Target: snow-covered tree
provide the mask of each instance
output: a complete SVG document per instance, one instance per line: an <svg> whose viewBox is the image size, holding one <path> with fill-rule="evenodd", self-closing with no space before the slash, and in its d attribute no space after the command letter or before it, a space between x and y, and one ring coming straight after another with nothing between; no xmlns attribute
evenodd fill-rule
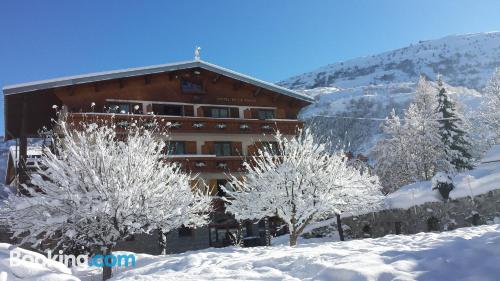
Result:
<svg viewBox="0 0 500 281"><path fill-rule="evenodd" d="M115 243L135 234L146 233L159 229L164 233L182 226L198 226L206 223L211 206L209 195L200 190L192 190L191 182L196 178L181 171L179 166L164 160L165 135L161 135L160 130L150 129L132 123L128 129L118 131L112 123L95 123L67 124L62 118L57 124L54 136L55 152L48 152L39 161L40 167L30 180L37 190L30 189L30 196L9 196L5 206L5 213L15 237L19 238L21 243L29 243L39 247L41 242L56 241L61 248L69 241L74 244L85 246L105 255L110 254ZM111 277L111 268L104 266L103 279Z"/></svg>
<svg viewBox="0 0 500 281"><path fill-rule="evenodd" d="M491 132L493 139L495 143L500 143L500 78L500 67L494 73L490 79L484 91L484 98L483 102L481 106L481 114L487 126L487 131Z"/></svg>
<svg viewBox="0 0 500 281"><path fill-rule="evenodd" d="M385 137L378 142L372 150L372 154L376 161L375 172L379 177L384 193L390 193L396 190L401 186L411 183L413 179L413 175L411 159L411 152L408 148L407 144L409 141L408 136L404 127L404 122L396 114L394 110L393 110L382 125L382 129L385 135Z"/></svg>
<svg viewBox="0 0 500 281"><path fill-rule="evenodd" d="M277 146L271 149L263 148L245 164L247 173L240 177L232 176L228 187L223 187L227 194L226 200L227 204L226 210L238 219L260 219L271 216L276 216L282 219L288 225L290 233L290 246L296 245L298 237L309 223L345 211L358 211L377 207L383 197L380 191L377 177L369 174L367 170L359 170L348 164L348 160L342 151L332 154L328 153L324 143L316 143L310 131L306 129L293 138L286 138L278 132L274 135Z"/></svg>
<svg viewBox="0 0 500 281"><path fill-rule="evenodd" d="M422 76L417 85L415 98L404 113L403 121L393 111L387 118L382 127L386 137L377 143L372 152L377 162L374 170L379 176L386 192L391 192L406 184L421 180L430 180L438 170L450 170L450 166L446 159L445 150L439 132L439 115L437 111L438 103L436 95L436 89Z"/></svg>
<svg viewBox="0 0 500 281"><path fill-rule="evenodd" d="M455 103L449 96L440 78L438 80L439 91L438 96L438 109L440 120L439 132L447 157L447 161L451 164L453 169L457 171L460 171L468 169L472 169L473 165L472 164L473 161L471 153L471 146L468 134L464 128L464 124L461 116L457 111Z"/></svg>

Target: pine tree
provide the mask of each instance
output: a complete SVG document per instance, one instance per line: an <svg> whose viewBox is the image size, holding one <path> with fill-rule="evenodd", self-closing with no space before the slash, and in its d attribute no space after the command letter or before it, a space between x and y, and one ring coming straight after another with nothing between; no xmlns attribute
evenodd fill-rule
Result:
<svg viewBox="0 0 500 281"><path fill-rule="evenodd" d="M456 105L454 101L450 99L441 79L438 76L438 85L439 89L438 98L438 106L437 111L440 113L439 132L441 140L445 147L445 151L447 159L456 171L472 169L473 165L472 166L471 146L467 132L463 128L463 121L456 109Z"/></svg>
<svg viewBox="0 0 500 281"><path fill-rule="evenodd" d="M435 88L422 76L417 85L414 99L404 114L404 119L400 119L393 110L382 126L386 138L378 142L372 151L377 163L375 168L386 193L393 192L403 185L422 180L430 180L438 170L448 171L451 165L446 160L446 156L439 132L439 114L436 110L438 105Z"/></svg>

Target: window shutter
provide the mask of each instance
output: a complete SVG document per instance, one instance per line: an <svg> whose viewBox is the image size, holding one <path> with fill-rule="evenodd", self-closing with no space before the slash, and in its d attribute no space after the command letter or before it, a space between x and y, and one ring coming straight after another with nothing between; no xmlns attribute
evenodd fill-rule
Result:
<svg viewBox="0 0 500 281"><path fill-rule="evenodd" d="M204 113L204 108L202 107L198 107L197 110L197 117L202 117L206 116L204 115L205 111Z"/></svg>
<svg viewBox="0 0 500 281"><path fill-rule="evenodd" d="M247 155L254 155L256 154L258 150L256 145L254 144L250 145L247 148Z"/></svg>
<svg viewBox="0 0 500 281"><path fill-rule="evenodd" d="M202 144L202 154L215 154L214 143L215 142L205 142L203 146Z"/></svg>
<svg viewBox="0 0 500 281"><path fill-rule="evenodd" d="M279 119L285 119L286 117L285 110L281 108L279 109L277 109L277 116L275 116Z"/></svg>
<svg viewBox="0 0 500 281"><path fill-rule="evenodd" d="M209 181L209 185L210 195L213 196L217 195L218 191L217 186L217 180L215 179L210 179Z"/></svg>
<svg viewBox="0 0 500 281"><path fill-rule="evenodd" d="M232 148L232 152L231 150L233 156L239 156L243 155L242 147L242 143L240 142L232 142L231 144Z"/></svg>
<svg viewBox="0 0 500 281"><path fill-rule="evenodd" d="M197 152L196 141L186 141L185 143L186 153L189 154L197 154Z"/></svg>
<svg viewBox="0 0 500 281"><path fill-rule="evenodd" d="M233 118L239 118L239 109L237 108L232 107L231 109L230 107L230 117Z"/></svg>
<svg viewBox="0 0 500 281"><path fill-rule="evenodd" d="M243 113L244 114L244 118L248 119L252 118L252 114L251 109L245 109Z"/></svg>

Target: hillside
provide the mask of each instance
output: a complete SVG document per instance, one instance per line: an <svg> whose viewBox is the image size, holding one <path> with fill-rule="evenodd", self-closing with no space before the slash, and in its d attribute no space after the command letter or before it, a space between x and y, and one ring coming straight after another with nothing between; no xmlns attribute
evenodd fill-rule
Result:
<svg viewBox="0 0 500 281"><path fill-rule="evenodd" d="M321 87L335 87L343 89L363 86L417 81L419 75L423 74L433 79L438 73L442 74L445 81L452 85L461 86L478 90L483 88L486 80L496 67L500 66L500 32L473 34L450 36L435 40L421 41L407 47L374 55L331 64L311 72L292 77L279 84L294 89L311 89Z"/></svg>
<svg viewBox="0 0 500 281"><path fill-rule="evenodd" d="M438 74L442 75L448 91L454 99L461 101L464 105L463 112L467 114L476 110L481 101L481 92L496 67L500 67L500 32L450 36L435 40L422 41L407 47L367 57L364 57L328 65L317 70L293 77L278 84L301 91L315 98L316 103L306 108L301 115L304 119L314 116L341 116L384 118L393 108L400 113L412 99L419 75L424 75L430 80L434 80ZM326 123L342 123L329 125L328 129L346 134L345 130L362 130L362 136L357 132L342 136L335 136L346 145L350 145L352 150L367 153L380 136L379 121L362 120L341 122L337 119L327 119Z"/></svg>

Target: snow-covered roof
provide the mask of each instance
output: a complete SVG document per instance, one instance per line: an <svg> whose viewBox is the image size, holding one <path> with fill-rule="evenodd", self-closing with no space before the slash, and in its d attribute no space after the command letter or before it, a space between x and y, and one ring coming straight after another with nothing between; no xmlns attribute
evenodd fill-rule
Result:
<svg viewBox="0 0 500 281"><path fill-rule="evenodd" d="M488 151L480 164L472 170L460 173L452 177L455 188L450 192L449 196L453 199L471 196L475 196L486 193L492 190L500 189L500 145L495 145ZM432 185L431 181L423 181L407 185L402 187L397 191L387 196L386 201L388 208L401 208L406 209L411 207L429 202L435 202L442 201L440 194L437 190L432 190Z"/></svg>
<svg viewBox="0 0 500 281"><path fill-rule="evenodd" d="M29 161L29 159L38 158L42 155L44 151L48 151L48 147L36 146L28 146L27 149L27 157ZM17 164L19 160L20 151L19 150L19 146L10 146L9 149L10 157L13 161L15 166L17 167Z"/></svg>
<svg viewBox="0 0 500 281"><path fill-rule="evenodd" d="M314 99L304 94L267 82L219 66L200 60L189 61L143 67L123 69L119 70L93 73L81 75L65 77L47 80L11 85L3 87L4 95L10 95L46 89L68 86L113 79L168 72L178 70L196 68L200 68L220 74L237 80L255 85L271 91L312 103Z"/></svg>

